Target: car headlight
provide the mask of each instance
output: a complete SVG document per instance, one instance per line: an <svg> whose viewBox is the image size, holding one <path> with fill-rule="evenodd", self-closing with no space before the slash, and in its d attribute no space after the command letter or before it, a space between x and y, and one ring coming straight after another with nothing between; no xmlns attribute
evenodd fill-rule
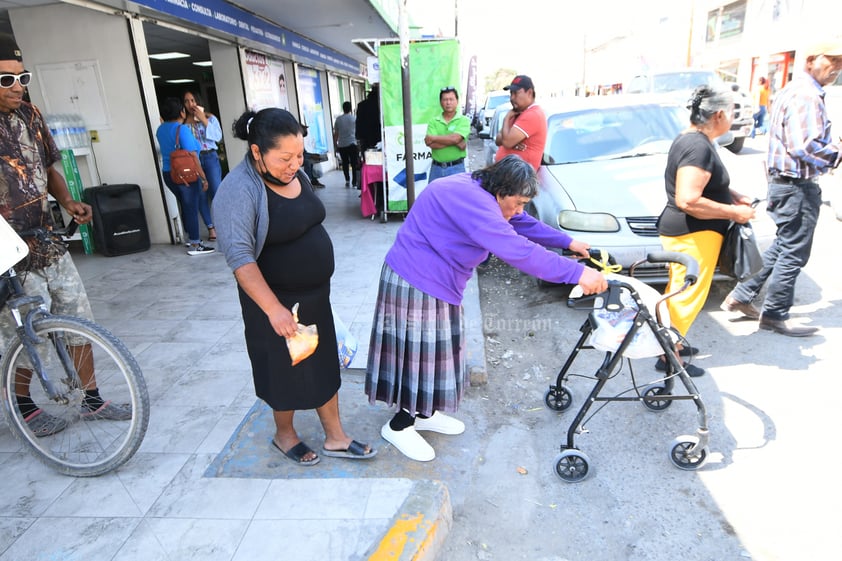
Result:
<svg viewBox="0 0 842 561"><path fill-rule="evenodd" d="M575 231L592 232L618 232L620 229L619 221L612 215L607 213L587 213L569 210L564 210L559 213L558 218L559 225L562 229Z"/></svg>

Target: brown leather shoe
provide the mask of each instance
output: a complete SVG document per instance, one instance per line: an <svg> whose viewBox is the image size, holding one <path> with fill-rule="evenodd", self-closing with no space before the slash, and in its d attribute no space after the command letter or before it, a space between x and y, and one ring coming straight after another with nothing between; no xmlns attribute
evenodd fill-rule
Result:
<svg viewBox="0 0 842 561"><path fill-rule="evenodd" d="M760 311L750 303L744 303L737 300L729 294L725 299L720 306L722 310L730 312L740 312L747 318L755 320L760 319Z"/></svg>
<svg viewBox="0 0 842 561"><path fill-rule="evenodd" d="M798 326L790 325L788 321L784 320L775 320L763 317L761 317L759 323L760 329L768 330L791 337L805 337L810 336L817 332L818 328L814 327Z"/></svg>

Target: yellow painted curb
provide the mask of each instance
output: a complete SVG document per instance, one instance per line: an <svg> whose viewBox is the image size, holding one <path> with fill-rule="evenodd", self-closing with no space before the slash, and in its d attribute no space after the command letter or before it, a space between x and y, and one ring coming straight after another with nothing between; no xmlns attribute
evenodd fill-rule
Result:
<svg viewBox="0 0 842 561"><path fill-rule="evenodd" d="M452 524L452 507L448 490L441 481L418 481L414 485L406 500L393 518L391 526L384 534L380 540L373 545L363 558L368 561L435 561Z"/></svg>

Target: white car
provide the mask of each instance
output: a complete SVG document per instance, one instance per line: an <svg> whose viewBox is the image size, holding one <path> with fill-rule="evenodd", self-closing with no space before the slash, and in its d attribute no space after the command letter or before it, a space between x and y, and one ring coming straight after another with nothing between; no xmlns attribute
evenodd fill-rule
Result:
<svg viewBox="0 0 842 561"><path fill-rule="evenodd" d="M657 220L666 202L664 172L668 153L673 141L689 124L689 112L672 98L640 96L601 96L560 98L552 105L541 104L548 120L548 134L543 161L538 173L539 193L527 206L527 212L551 226L589 243L594 249L605 249L628 274L628 268L651 252L662 250L657 229ZM749 196L764 198L766 191L765 175L759 162L750 156L737 156L720 148L723 162L729 170L735 189ZM668 277L667 270L660 265L647 265L636 268L636 276L649 283L665 283ZM759 220L755 230L762 249L771 239L768 230ZM760 206L757 215L764 214Z"/></svg>

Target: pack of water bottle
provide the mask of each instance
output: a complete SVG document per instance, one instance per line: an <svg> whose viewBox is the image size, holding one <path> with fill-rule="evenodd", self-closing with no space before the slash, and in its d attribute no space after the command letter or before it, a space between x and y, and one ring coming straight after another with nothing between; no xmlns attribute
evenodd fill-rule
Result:
<svg viewBox="0 0 842 561"><path fill-rule="evenodd" d="M46 116L46 121L55 142L59 150L65 150L77 148L85 148L90 146L90 142L88 132L83 119L79 114L54 114Z"/></svg>

